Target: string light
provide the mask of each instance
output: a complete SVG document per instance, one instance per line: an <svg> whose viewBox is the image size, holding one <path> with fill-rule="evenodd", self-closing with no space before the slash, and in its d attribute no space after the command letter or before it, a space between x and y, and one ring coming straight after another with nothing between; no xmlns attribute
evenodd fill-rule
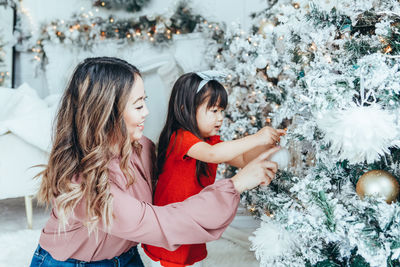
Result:
<svg viewBox="0 0 400 267"><path fill-rule="evenodd" d="M392 51L392 47L389 45L384 49L384 53L386 54L391 52Z"/></svg>
<svg viewBox="0 0 400 267"><path fill-rule="evenodd" d="M328 63L332 63L332 59L330 55L325 55L325 58Z"/></svg>
<svg viewBox="0 0 400 267"><path fill-rule="evenodd" d="M255 212L256 209L254 204L249 206L249 211L251 212Z"/></svg>
<svg viewBox="0 0 400 267"><path fill-rule="evenodd" d="M317 47L315 43L313 42L310 47L312 50L316 51L317 49Z"/></svg>

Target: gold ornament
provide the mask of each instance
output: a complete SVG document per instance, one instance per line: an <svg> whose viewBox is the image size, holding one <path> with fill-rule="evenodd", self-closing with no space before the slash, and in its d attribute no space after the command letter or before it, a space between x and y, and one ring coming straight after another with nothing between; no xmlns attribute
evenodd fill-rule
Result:
<svg viewBox="0 0 400 267"><path fill-rule="evenodd" d="M358 181L356 185L356 190L357 194L361 197L361 200L365 196L374 196L383 197L389 204L398 199L399 193L399 184L395 177L388 172L383 170L372 170L362 175Z"/></svg>

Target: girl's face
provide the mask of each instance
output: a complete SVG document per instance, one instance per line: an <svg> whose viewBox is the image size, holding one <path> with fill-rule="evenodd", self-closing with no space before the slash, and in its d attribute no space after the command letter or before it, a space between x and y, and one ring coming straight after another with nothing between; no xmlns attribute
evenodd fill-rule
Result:
<svg viewBox="0 0 400 267"><path fill-rule="evenodd" d="M223 111L224 113L224 109L217 106L211 107L212 108L207 108L207 101L204 101L204 103L200 105L197 109L196 113L196 117L197 125L199 129L201 136L204 138L216 135L221 127L224 116Z"/></svg>
<svg viewBox="0 0 400 267"><path fill-rule="evenodd" d="M131 90L128 102L123 113L123 118L125 122L131 142L139 140L143 135L144 125L145 119L149 113L145 102L146 98L143 81L141 77L137 75L135 81L134 85Z"/></svg>

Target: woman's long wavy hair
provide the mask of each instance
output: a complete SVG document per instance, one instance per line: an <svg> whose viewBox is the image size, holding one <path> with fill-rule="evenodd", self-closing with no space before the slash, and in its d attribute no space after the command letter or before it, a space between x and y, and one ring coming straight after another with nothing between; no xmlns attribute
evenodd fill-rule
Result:
<svg viewBox="0 0 400 267"><path fill-rule="evenodd" d="M106 57L97 58L88 58L77 66L62 98L56 119L53 140L53 144L48 163L43 171L36 176L43 176L38 196L39 201L48 205L54 205L60 220L60 226L65 226L76 205L82 200L86 210L86 224L90 232L95 229L100 220L108 227L112 222L112 198L108 176L108 165L113 156L121 157L120 166L127 179L127 186L133 184L134 178L129 166L129 161L132 150L132 145L122 116L135 80L140 74L138 69L125 61L116 58Z"/></svg>
<svg viewBox="0 0 400 267"><path fill-rule="evenodd" d="M158 145L157 166L158 174L162 173L165 162L168 156L167 151L169 143L175 142L175 140L170 140L172 135L179 129L183 129L190 132L200 139L204 140L200 134L196 118L196 112L199 106L207 101L207 108L218 106L224 109L226 108L228 101L227 93L225 89L218 81L212 80L206 83L198 93L197 90L202 78L195 73L186 73L179 78L174 84L169 101L167 119L164 127L160 135ZM209 175L209 171L207 167L207 163L197 160L196 163L196 172L197 180L200 186L203 186L200 178L202 175L207 176Z"/></svg>

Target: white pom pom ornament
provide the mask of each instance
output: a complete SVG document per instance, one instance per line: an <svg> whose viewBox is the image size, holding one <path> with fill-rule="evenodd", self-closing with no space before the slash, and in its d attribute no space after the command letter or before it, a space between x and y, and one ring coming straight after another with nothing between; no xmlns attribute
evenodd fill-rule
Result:
<svg viewBox="0 0 400 267"><path fill-rule="evenodd" d="M288 150L287 149L282 147L282 148L273 154L272 155L269 159L269 160L277 163L278 164L278 168L279 170L283 170L287 168L289 165L290 158L290 154Z"/></svg>
<svg viewBox="0 0 400 267"><path fill-rule="evenodd" d="M395 121L395 116L387 111L382 109L379 105L375 104L369 106L356 106L343 110L330 111L327 113L319 115L317 120L318 126L325 134L324 138L326 142L331 144L331 150L335 153L339 155L339 159L343 160L347 159L352 164L364 162L371 163L379 159L380 156L389 153L389 147L396 146L400 146L399 135L399 128Z"/></svg>

